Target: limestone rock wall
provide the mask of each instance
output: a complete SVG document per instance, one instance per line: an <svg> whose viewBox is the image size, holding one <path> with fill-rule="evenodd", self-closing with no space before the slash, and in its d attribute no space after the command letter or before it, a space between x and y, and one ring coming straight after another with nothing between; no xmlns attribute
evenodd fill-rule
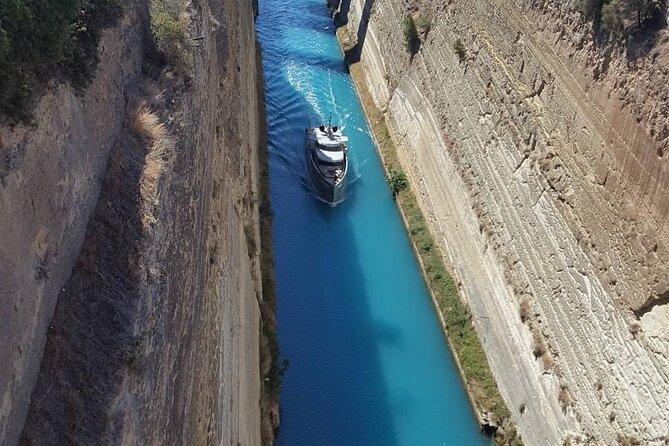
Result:
<svg viewBox="0 0 669 446"><path fill-rule="evenodd" d="M123 122L125 106L124 89L139 72L142 32L135 3L129 3L127 13L121 26L104 34L100 44L100 63L97 76L84 96L78 97L68 85L59 85L42 97L34 113L35 127L0 128L0 281L0 359L0 444L13 444L18 437L27 410L45 343L47 328L53 314L59 292L69 277L83 242L88 219L96 203L106 168L107 158Z"/></svg>
<svg viewBox="0 0 669 446"><path fill-rule="evenodd" d="M658 31L652 51L615 49L596 46L568 2L495 0L446 2L385 0L343 2L349 35L360 37L361 24L366 29L361 56L370 89L378 106L385 109L401 149L401 155L426 211L458 278L503 395L527 444L614 444L624 438L641 440L645 444L662 444L669 433L669 363L668 312L665 304L669 257L669 162L665 155L667 140L667 64L666 30ZM431 17L431 30L421 33L422 46L412 60L404 48L402 18L422 14ZM461 61L452 46L460 38L467 51Z"/></svg>
<svg viewBox="0 0 669 446"><path fill-rule="evenodd" d="M174 115L175 121L184 123L176 127L175 135L180 138L175 165L162 199L165 213L164 242L162 246L164 284L160 285L160 304L145 306L147 326L138 329L146 335L146 375L130 381L131 385L119 396L116 410L125 410L122 394L137 401L126 414L125 438L136 444L261 444L261 380L259 347L260 319L259 305L263 295L260 266L259 199L259 171L260 129L264 127L264 117L259 114L259 91L257 57L260 50L256 43L252 2L245 0L226 1L199 1L193 11L194 34L204 36L195 52L195 73L190 85L181 98L184 107Z"/></svg>
<svg viewBox="0 0 669 446"><path fill-rule="evenodd" d="M0 312L9 323L0 324L2 364L0 368L0 444L234 444L259 445L272 436L261 423L260 310L263 298L260 264L259 206L261 133L264 125L259 95L263 94L255 30L253 1L188 1L189 32L194 38L192 75L183 80L163 71L149 54L148 1L127 2L125 23L103 38L101 61L93 86L79 99L64 85L43 97L36 112L36 128L2 129L2 161L0 193L0 279ZM149 152L158 123L165 129L158 161ZM143 103L156 123L138 124L137 117Z"/></svg>

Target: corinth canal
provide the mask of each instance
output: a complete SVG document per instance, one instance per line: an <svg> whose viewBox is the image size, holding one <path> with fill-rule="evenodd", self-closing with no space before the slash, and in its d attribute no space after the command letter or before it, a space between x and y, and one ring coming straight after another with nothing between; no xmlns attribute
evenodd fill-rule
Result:
<svg viewBox="0 0 669 446"><path fill-rule="evenodd" d="M491 442L479 431L431 303L400 218L390 194L354 88L344 62L324 0L261 0L257 28L263 51L270 157L270 176L274 217L273 237L277 293L277 313L281 354L290 364L284 376L281 397L281 423L277 444L284 446L349 445L486 445ZM317 201L309 191L304 159L304 127L327 120L329 115L350 139L351 168L347 201L333 209Z"/></svg>

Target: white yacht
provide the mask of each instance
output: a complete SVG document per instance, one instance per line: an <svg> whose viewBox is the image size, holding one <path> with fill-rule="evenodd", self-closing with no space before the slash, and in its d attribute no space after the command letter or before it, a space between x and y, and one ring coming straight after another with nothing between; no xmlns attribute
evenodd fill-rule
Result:
<svg viewBox="0 0 669 446"><path fill-rule="evenodd" d="M324 125L317 127L306 128L306 156L307 168L319 199L334 207L345 199L346 179L348 168L348 138L342 135L341 130L336 126Z"/></svg>

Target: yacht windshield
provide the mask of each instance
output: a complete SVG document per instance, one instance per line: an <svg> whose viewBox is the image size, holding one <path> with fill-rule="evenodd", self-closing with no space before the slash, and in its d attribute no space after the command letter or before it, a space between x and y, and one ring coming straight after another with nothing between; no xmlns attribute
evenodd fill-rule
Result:
<svg viewBox="0 0 669 446"><path fill-rule="evenodd" d="M324 144L316 143L317 148L322 150L329 151L343 151L343 145L340 143Z"/></svg>

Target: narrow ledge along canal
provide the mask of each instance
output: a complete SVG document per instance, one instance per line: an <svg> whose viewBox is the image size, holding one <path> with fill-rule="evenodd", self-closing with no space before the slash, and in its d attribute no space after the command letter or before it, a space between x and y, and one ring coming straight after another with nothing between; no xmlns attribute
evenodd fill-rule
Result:
<svg viewBox="0 0 669 446"><path fill-rule="evenodd" d="M404 228L384 178L384 174L353 85L346 68L324 0L261 0L257 28L263 52L270 158L271 197L274 214L273 238L277 295L277 313L281 356L290 362L283 379L281 395L281 424L277 441L278 446L429 445L490 445L490 440L481 434L439 325ZM351 169L346 201L333 209L317 201L310 193L304 158L304 128L327 120L331 112L333 125L341 125L349 140Z"/></svg>

